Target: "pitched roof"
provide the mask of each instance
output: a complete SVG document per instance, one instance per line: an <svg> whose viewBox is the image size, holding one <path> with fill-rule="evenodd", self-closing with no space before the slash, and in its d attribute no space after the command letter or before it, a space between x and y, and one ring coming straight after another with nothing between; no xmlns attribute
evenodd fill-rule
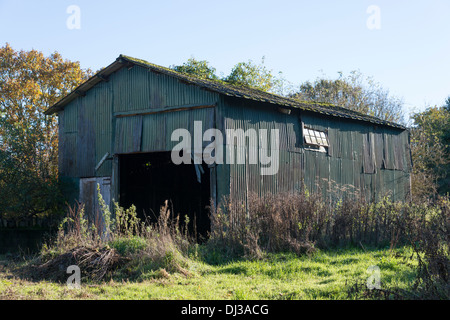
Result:
<svg viewBox="0 0 450 320"><path fill-rule="evenodd" d="M392 122L383 120L376 117L367 115L341 107L326 103L312 102L306 102L269 93L256 89L243 86L232 85L223 81L217 80L204 79L175 71L171 69L153 64L146 61L124 55L120 55L114 62L107 67L101 70L74 90L48 109L45 114L50 115L63 109L67 104L78 96L83 94L98 83L105 80L113 73L124 67L128 67L133 65L137 65L165 75L177 78L183 81L217 93L229 96L273 104L290 108L294 108L330 116L357 120L404 129L406 128L399 124Z"/></svg>

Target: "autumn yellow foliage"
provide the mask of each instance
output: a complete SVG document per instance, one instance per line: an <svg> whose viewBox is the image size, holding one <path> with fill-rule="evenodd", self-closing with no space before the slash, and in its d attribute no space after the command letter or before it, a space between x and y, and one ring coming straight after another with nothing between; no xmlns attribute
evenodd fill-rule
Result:
<svg viewBox="0 0 450 320"><path fill-rule="evenodd" d="M63 59L59 53L55 52L47 57L41 52L35 50L27 51L16 51L7 44L0 48L0 217L12 218L21 220L48 213L55 208L55 200L58 169L58 134L57 117L44 115L45 110L71 91L93 73L89 70L84 70L80 67L80 63Z"/></svg>

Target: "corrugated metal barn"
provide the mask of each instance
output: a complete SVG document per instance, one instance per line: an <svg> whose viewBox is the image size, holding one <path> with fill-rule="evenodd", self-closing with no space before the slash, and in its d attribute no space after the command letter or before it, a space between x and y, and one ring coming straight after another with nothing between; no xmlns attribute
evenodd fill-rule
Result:
<svg viewBox="0 0 450 320"><path fill-rule="evenodd" d="M225 195L242 200L251 192L259 194L306 189L312 192L319 190L332 198L359 191L368 201L389 193L393 199L402 201L409 195L411 163L409 133L403 126L361 114L339 107L317 103L305 103L256 90L190 76L137 59L122 55L46 111L46 115L57 114L59 121L59 167L61 179L72 187L66 190L70 200L78 200L85 203L88 211L95 211L98 205L96 201L97 182L107 203L116 200L123 206L136 205L140 215L156 216L165 199L170 199L176 212L196 219L199 233L205 233L209 227L206 208L211 197L216 203ZM213 164L205 162L176 165L171 160L171 152L180 141L172 141L172 134L176 129L185 128L194 136L195 126L199 122L203 131L214 128L224 133L224 140L202 141L202 147L220 144L225 150L234 150L233 159ZM260 132L278 129L279 137L275 151L274 140L260 141L254 145L225 137L225 131L231 129ZM271 175L262 175L260 170L268 165L261 163L239 162L235 157L241 150L246 157L263 149L268 154L278 150L278 171Z"/></svg>

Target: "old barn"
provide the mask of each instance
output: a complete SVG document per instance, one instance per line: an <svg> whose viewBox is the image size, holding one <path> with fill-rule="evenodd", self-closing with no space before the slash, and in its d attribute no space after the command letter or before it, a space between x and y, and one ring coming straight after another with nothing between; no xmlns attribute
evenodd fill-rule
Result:
<svg viewBox="0 0 450 320"><path fill-rule="evenodd" d="M347 110L343 108L319 103L305 103L252 89L235 86L218 81L200 79L140 60L122 55L46 111L47 115L57 114L59 121L59 167L61 179L68 184L67 194L70 199L84 202L91 213L96 211L96 185L100 185L103 196L107 202L118 201L122 206L137 205L139 214L156 215L164 200L170 199L177 212L195 217L199 232L204 233L210 228L205 207L211 198L216 202L226 195L243 200L251 191L260 194L299 190L304 187L311 191L319 190L332 198L357 191L370 201L389 193L394 200L403 200L409 195L411 163L409 133L403 126ZM205 147L214 148L213 156L220 146L225 150L224 160L211 163L206 157L194 160L189 164L176 165L171 158L171 152L181 141L172 139L176 129L184 129L192 135L192 150ZM223 133L223 139L197 139L194 131L198 129L204 132L212 128ZM226 133L233 131L239 133L239 129L247 135L230 138ZM270 165L277 170L271 174L261 174ZM275 155L269 163L260 157L264 156ZM256 135L256 143L244 143L251 140L254 131ZM272 139L276 132L278 139Z"/></svg>

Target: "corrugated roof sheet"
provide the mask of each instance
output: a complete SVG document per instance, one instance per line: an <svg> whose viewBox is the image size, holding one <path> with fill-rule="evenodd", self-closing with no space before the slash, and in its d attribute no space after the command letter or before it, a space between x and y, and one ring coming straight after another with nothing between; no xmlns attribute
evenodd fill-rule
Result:
<svg viewBox="0 0 450 320"><path fill-rule="evenodd" d="M228 96L273 104L290 108L295 108L303 110L322 114L330 116L357 120L404 129L406 128L399 124L387 121L371 116L363 114L341 107L323 103L305 102L300 101L265 92L260 90L246 87L233 85L223 81L217 80L202 79L194 76L181 73L168 68L156 65L143 60L138 59L124 55L120 55L115 61L82 84L47 110L45 114L49 115L61 110L71 101L79 95L83 95L88 90L100 82L108 79L109 75L124 67L129 67L136 65L149 69L155 72L167 75L178 79L189 84L199 86L204 89Z"/></svg>

